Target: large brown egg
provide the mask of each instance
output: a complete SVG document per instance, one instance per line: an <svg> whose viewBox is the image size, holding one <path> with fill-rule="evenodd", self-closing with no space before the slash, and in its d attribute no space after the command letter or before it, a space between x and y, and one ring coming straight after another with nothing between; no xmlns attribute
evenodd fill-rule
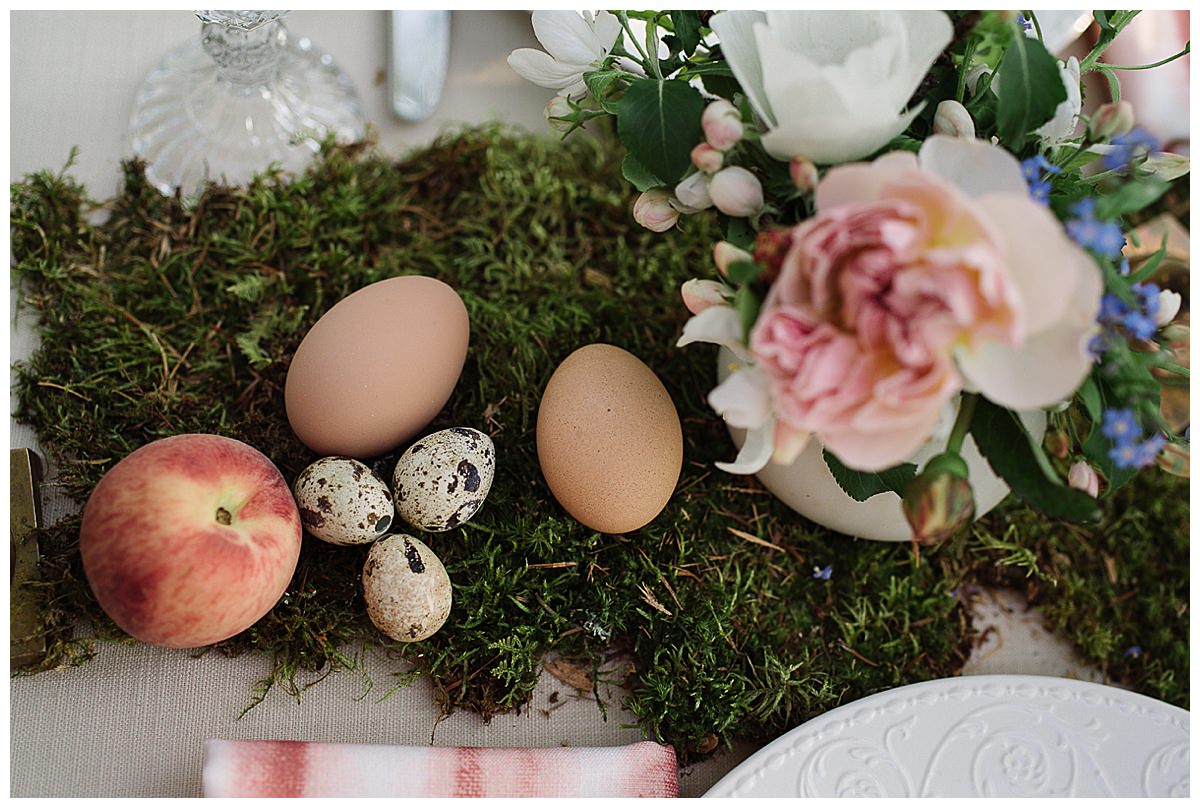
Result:
<svg viewBox="0 0 1200 808"><path fill-rule="evenodd" d="M342 299L315 323L296 351L285 381L285 407L290 424L297 437L318 455L365 458L385 454L419 432L439 413L452 393L464 365L469 338L468 314L460 297L451 287L431 277L401 276L371 284Z"/></svg>
<svg viewBox="0 0 1200 808"><path fill-rule="evenodd" d="M590 344L575 351L563 361L550 378L540 404L536 431L537 449L542 472L555 498L573 517L592 529L606 533L623 533L639 529L654 519L667 504L679 479L682 462L682 435L679 417L670 396L654 372L631 353L609 344Z"/></svg>

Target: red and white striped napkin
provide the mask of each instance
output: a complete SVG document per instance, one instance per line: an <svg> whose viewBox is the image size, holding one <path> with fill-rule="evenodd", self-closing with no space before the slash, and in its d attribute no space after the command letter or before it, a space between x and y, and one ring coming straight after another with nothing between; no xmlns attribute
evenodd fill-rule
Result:
<svg viewBox="0 0 1200 808"><path fill-rule="evenodd" d="M678 771L673 748L650 742L603 748L470 748L340 744L297 741L210 740L206 741L203 787L205 797L659 797L678 797Z"/></svg>

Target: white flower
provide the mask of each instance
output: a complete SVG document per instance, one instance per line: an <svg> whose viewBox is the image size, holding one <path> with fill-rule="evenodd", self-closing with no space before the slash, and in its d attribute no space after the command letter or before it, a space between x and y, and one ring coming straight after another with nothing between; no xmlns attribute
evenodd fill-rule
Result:
<svg viewBox="0 0 1200 808"><path fill-rule="evenodd" d="M941 102L936 109L933 121L933 129L934 133L966 138L971 139L975 138L975 126L969 112L959 101L948 99Z"/></svg>
<svg viewBox="0 0 1200 808"><path fill-rule="evenodd" d="M731 474L755 474L772 460L783 465L790 465L809 442L810 433L794 430L777 420L774 413L770 385L766 376L756 365L743 340L740 314L725 300L713 302L697 310L685 325L677 346L682 347L695 342L713 343L727 349L731 356L728 376L708 396L708 404L730 427L746 430L745 440L734 462L716 462L716 468Z"/></svg>
<svg viewBox="0 0 1200 808"><path fill-rule="evenodd" d="M678 220L680 213L672 204L672 196L666 189L657 188L641 193L635 201L633 208L633 217L638 224L654 232L663 232L672 228Z"/></svg>
<svg viewBox="0 0 1200 808"><path fill-rule="evenodd" d="M591 12L542 10L532 12L532 23L536 37L547 52L526 48L514 50L507 59L510 66L522 77L540 86L558 90L559 95L577 97L585 95L587 90L583 78L584 73L597 68L613 47L621 31L620 21L607 11L601 11L593 18Z"/></svg>
<svg viewBox="0 0 1200 808"><path fill-rule="evenodd" d="M1171 323L1179 312L1182 302L1182 296L1178 293L1168 289L1162 289L1159 294L1159 308L1155 319L1156 325L1160 327L1165 326Z"/></svg>
<svg viewBox="0 0 1200 808"><path fill-rule="evenodd" d="M769 154L786 161L799 154L823 164L844 162L868 156L902 133L921 107L903 110L936 58L951 41L953 30L948 15L939 11L790 11L733 11L717 14L709 21L734 74L768 131L761 140Z"/></svg>
<svg viewBox="0 0 1200 808"><path fill-rule="evenodd" d="M677 343L681 347L697 342L713 343L729 349L733 356L730 375L708 394L708 403L731 427L747 430L746 440L733 463L716 462L716 467L731 474L753 474L760 470L770 461L775 450L776 425L767 378L754 364L743 340L740 314L726 302L705 307L688 320Z"/></svg>
<svg viewBox="0 0 1200 808"><path fill-rule="evenodd" d="M764 202L762 185L758 178L748 170L740 166L725 167L715 174L708 183L708 195L711 201L721 212L734 217L746 217L754 215L762 209Z"/></svg>
<svg viewBox="0 0 1200 808"><path fill-rule="evenodd" d="M708 176L698 171L676 185L674 193L681 206L681 212L688 213L698 212L711 207L713 203L708 188Z"/></svg>
<svg viewBox="0 0 1200 808"><path fill-rule="evenodd" d="M1034 132L1048 145L1057 144L1072 138L1077 127L1082 104L1080 81L1080 68L1077 58L1072 56L1065 63L1059 62L1059 71L1067 95L1066 99L1058 104L1054 116Z"/></svg>

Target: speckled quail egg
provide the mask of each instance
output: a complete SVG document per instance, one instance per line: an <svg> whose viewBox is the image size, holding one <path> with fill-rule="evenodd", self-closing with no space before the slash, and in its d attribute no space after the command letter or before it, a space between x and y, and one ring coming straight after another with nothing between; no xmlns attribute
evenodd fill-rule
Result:
<svg viewBox="0 0 1200 808"><path fill-rule="evenodd" d="M369 543L387 534L394 518L394 505L386 483L363 463L347 457L328 457L315 461L297 476L293 489L304 527L317 538L336 545L355 545Z"/></svg>
<svg viewBox="0 0 1200 808"><path fill-rule="evenodd" d="M434 433L417 441L400 456L393 475L393 489L396 513L414 527L431 532L449 531L465 523L478 512L490 490L495 472L495 452L493 442L485 433L469 428L455 427Z"/></svg>
<svg viewBox="0 0 1200 808"><path fill-rule="evenodd" d="M402 534L394 534L381 539L370 548L363 570L362 581L368 615L376 627L388 637L403 642L414 642L428 638L438 631L448 618L452 603L452 586L444 566L428 546L414 537Z"/></svg>

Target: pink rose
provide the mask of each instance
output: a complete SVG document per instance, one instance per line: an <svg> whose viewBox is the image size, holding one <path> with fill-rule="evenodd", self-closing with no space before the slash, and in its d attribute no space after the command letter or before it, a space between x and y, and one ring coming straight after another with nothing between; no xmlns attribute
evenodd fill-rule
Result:
<svg viewBox="0 0 1200 808"><path fill-rule="evenodd" d="M919 156L900 151L872 162L831 168L816 188L816 215L792 230L790 246L751 335L750 350L768 381L776 417L792 432L813 433L848 466L878 471L905 460L929 439L946 404L966 386L1002 405L1019 409L1047 406L1072 395L1092 365L1086 348L1101 295L1100 273L1093 261L1069 240L1053 214L1029 198L1016 158L986 142L935 136L926 141Z"/></svg>

